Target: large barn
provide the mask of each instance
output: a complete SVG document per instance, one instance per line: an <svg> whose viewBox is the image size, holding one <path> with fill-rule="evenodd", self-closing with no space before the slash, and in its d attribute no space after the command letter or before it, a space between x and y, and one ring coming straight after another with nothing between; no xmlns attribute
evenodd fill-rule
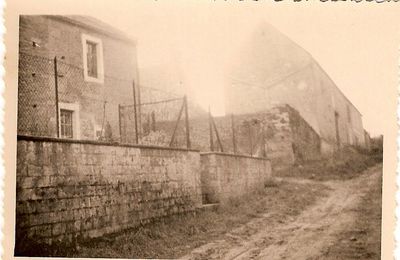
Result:
<svg viewBox="0 0 400 260"><path fill-rule="evenodd" d="M365 142L364 130L362 123L362 115L309 53L292 41L269 24L261 24L254 32L238 52L234 62L227 75L225 84L226 96L226 113L242 114L255 113L269 109L277 105L286 104L296 109L321 138L321 153L328 153L345 144L364 146Z"/></svg>

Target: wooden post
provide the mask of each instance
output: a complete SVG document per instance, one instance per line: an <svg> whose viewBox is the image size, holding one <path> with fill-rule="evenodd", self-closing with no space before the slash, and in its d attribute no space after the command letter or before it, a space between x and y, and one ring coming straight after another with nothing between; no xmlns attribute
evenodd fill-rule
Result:
<svg viewBox="0 0 400 260"><path fill-rule="evenodd" d="M57 132L56 130L57 136L58 139L60 137L59 114L59 105L58 88L58 75L57 62L57 58L55 55L54 60L54 69L55 87L55 96L56 114L56 124Z"/></svg>
<svg viewBox="0 0 400 260"><path fill-rule="evenodd" d="M212 127L213 129L212 121L211 116L212 118L210 108L209 106L209 126L210 142L210 150L213 151L214 151L213 133Z"/></svg>
<svg viewBox="0 0 400 260"><path fill-rule="evenodd" d="M136 96L138 121L138 126L140 126L139 129L142 130L141 125L142 127L142 106L141 97L140 74L138 69L136 72L136 83L138 84L135 84Z"/></svg>
<svg viewBox="0 0 400 260"><path fill-rule="evenodd" d="M122 128L121 123L122 125L121 114L121 104L118 104L118 108L119 122L119 126L120 140L121 144L123 142L122 137L123 137L122 132Z"/></svg>
<svg viewBox="0 0 400 260"><path fill-rule="evenodd" d="M138 127L137 110L136 93L135 85L135 81L133 80L133 91L134 107L134 112L135 128L135 136L136 144L139 144L139 138Z"/></svg>
<svg viewBox="0 0 400 260"><path fill-rule="evenodd" d="M176 132L181 118L183 110L185 105L185 103L184 105L185 100L182 104L181 108L179 112L179 113L174 129L170 142L169 146L172 147L173 143L175 139Z"/></svg>
<svg viewBox="0 0 400 260"><path fill-rule="evenodd" d="M219 136L218 130L217 128L214 120L213 117L211 117L212 123L216 134L217 140L219 144L221 151L222 152L224 152L223 146Z"/></svg>
<svg viewBox="0 0 400 260"><path fill-rule="evenodd" d="M251 123L249 122L248 126L249 134L249 138L250 152L250 156L254 155L253 154L253 149L252 138Z"/></svg>
<svg viewBox="0 0 400 260"><path fill-rule="evenodd" d="M237 153L236 142L235 131L234 116L232 112L231 117L231 121L232 133L233 149L233 153L235 154Z"/></svg>
<svg viewBox="0 0 400 260"><path fill-rule="evenodd" d="M151 127L152 131L154 131L155 133L156 129L156 120L154 111L152 111L151 116Z"/></svg>
<svg viewBox="0 0 400 260"><path fill-rule="evenodd" d="M190 135L189 118L188 115L188 106L187 97L185 94L184 98L185 110L185 123L186 135L186 139L187 149L189 149L191 148Z"/></svg>
<svg viewBox="0 0 400 260"><path fill-rule="evenodd" d="M262 155L265 159L267 156L266 143L266 139L265 128L266 127L262 126L262 146L263 144L262 151Z"/></svg>

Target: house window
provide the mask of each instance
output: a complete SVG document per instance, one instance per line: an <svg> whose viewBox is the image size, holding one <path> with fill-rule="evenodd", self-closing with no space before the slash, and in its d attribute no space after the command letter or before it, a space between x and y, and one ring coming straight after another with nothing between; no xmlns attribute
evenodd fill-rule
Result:
<svg viewBox="0 0 400 260"><path fill-rule="evenodd" d="M62 138L79 139L80 137L80 121L79 104L77 103L66 103L60 102L59 105L59 136Z"/></svg>
<svg viewBox="0 0 400 260"><path fill-rule="evenodd" d="M95 78L99 77L98 76L97 59L97 44L89 41L86 42L87 48L87 70L88 76Z"/></svg>
<svg viewBox="0 0 400 260"><path fill-rule="evenodd" d="M84 34L82 35L83 53L84 77L86 81L92 82L103 83L104 78L103 57L102 43L100 39Z"/></svg>
<svg viewBox="0 0 400 260"><path fill-rule="evenodd" d="M69 110L61 109L60 112L60 132L61 138L73 138L73 111Z"/></svg>

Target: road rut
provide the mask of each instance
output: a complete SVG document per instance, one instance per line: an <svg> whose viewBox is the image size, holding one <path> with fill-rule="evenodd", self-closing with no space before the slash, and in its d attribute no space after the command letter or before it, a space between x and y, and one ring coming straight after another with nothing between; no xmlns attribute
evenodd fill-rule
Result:
<svg viewBox="0 0 400 260"><path fill-rule="evenodd" d="M323 182L329 191L327 196L320 199L297 217L285 217L273 212L267 212L256 217L251 221L225 234L223 238L216 241L212 241L196 249L180 259L259 259L318 259L336 241L334 236L353 223L356 217L353 209L360 203L361 199L374 185L378 185L382 164L371 168L357 178L343 181L331 181ZM313 181L290 178L285 180L295 182L313 182Z"/></svg>

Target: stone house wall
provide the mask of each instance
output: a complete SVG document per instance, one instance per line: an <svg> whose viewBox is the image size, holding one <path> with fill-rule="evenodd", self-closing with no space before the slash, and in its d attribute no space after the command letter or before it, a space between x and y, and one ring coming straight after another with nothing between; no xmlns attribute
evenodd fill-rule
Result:
<svg viewBox="0 0 400 260"><path fill-rule="evenodd" d="M18 134L55 137L57 133L56 124L54 57L58 58L58 74L59 102L73 105L79 109L79 135L75 139L94 140L98 138L98 133L108 125L111 133L111 140L119 140L119 123L118 108L119 104L133 103L133 81L137 79L136 45L134 41L120 37L115 36L112 30L107 28L101 29L75 22L74 18L62 16L20 15L19 46L18 101ZM102 43L104 72L104 83L85 81L83 69L83 49L82 38L83 34L99 39Z"/></svg>

